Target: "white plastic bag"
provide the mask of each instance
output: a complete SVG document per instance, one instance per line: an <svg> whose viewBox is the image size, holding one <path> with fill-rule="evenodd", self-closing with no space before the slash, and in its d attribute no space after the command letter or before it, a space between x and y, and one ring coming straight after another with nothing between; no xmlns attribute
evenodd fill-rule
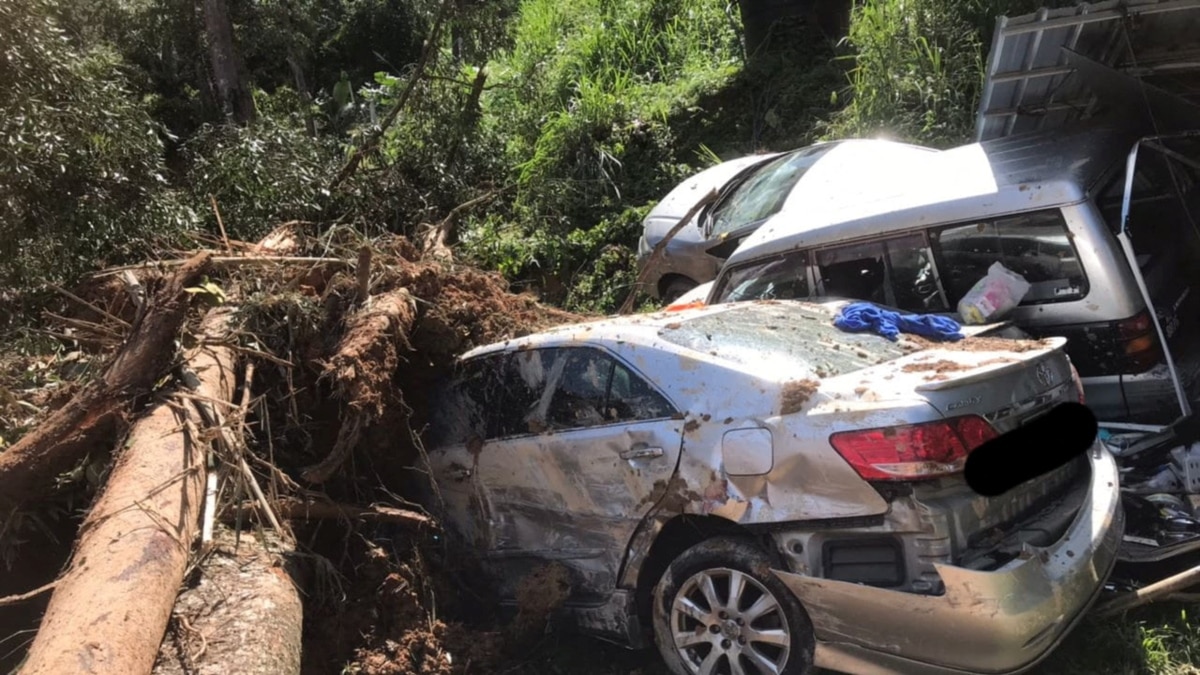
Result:
<svg viewBox="0 0 1200 675"><path fill-rule="evenodd" d="M1016 307L1032 287L1022 276L1006 268L999 262L995 262L989 269L987 275L978 281L964 296L957 306L958 313L966 324L982 324L999 319Z"/></svg>

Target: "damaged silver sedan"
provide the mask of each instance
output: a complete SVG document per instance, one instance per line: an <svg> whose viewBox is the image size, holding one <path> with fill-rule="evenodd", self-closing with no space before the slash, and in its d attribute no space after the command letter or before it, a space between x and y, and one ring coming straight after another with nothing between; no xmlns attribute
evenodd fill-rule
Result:
<svg viewBox="0 0 1200 675"><path fill-rule="evenodd" d="M845 333L834 327L834 305L765 301L612 319L561 328L475 350L463 357L457 377L441 394L429 455L447 530L482 558L502 597L515 602L519 581L545 565L562 565L572 585L565 613L587 632L637 648L655 643L674 673L810 673L816 665L850 673L1003 673L1024 670L1046 656L1093 603L1111 569L1124 526L1114 461L1102 444L1057 470L990 499L972 492L961 474L968 451L1063 402L1079 400L1082 391L1058 338L1024 342L977 335L953 344Z"/></svg>

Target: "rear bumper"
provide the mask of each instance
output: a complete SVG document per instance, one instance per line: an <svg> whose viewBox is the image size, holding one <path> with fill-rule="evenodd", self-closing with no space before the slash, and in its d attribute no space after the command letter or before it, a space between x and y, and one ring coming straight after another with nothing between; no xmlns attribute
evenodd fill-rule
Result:
<svg viewBox="0 0 1200 675"><path fill-rule="evenodd" d="M1027 554L994 571L979 571L944 565L936 566L947 590L940 596L920 595L804 576L776 570L776 575L796 594L812 618L818 641L818 666L863 675L892 673L971 674L1017 673L1028 669L1050 653L1082 617L1095 600L1112 568L1124 529L1124 514L1121 509L1117 468L1110 453L1098 442L1089 453L1092 472L1089 492L1064 536L1048 547L1028 547Z"/></svg>
<svg viewBox="0 0 1200 675"><path fill-rule="evenodd" d="M1110 375L1080 378L1084 386L1087 404L1102 421L1139 421L1166 423L1173 421L1179 416L1179 406L1172 378L1167 365L1160 365L1144 373L1120 376Z"/></svg>

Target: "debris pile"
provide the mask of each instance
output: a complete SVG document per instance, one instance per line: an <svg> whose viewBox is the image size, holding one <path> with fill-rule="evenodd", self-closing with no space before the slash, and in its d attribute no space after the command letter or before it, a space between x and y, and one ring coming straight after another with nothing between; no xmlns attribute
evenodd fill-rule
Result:
<svg viewBox="0 0 1200 675"><path fill-rule="evenodd" d="M541 305L533 296L511 293L504 279L442 257L431 260L401 236L367 241L350 230L335 228L317 236L290 222L257 244L225 242L222 249L100 273L77 289L59 289L64 306L49 315L42 343L57 341L52 350L0 364L0 436L10 445L0 453L0 550L13 570L32 557L49 511L63 512L55 535L75 544L59 548L61 573L47 579L45 559L19 577L31 585L8 584L0 601L0 624L37 634L0 665L23 663L24 673L63 672L86 662L93 672L246 672L247 663L275 663L286 672L303 672L455 673L516 657L528 647L529 628L561 602L554 577L537 577L539 591L507 629L471 584L470 562L446 547L435 516L403 498L426 480L421 437L431 413L429 392L463 350L584 318ZM264 603L275 607L277 630L227 630L225 616L259 617ZM455 615L476 618L471 627L452 622Z"/></svg>

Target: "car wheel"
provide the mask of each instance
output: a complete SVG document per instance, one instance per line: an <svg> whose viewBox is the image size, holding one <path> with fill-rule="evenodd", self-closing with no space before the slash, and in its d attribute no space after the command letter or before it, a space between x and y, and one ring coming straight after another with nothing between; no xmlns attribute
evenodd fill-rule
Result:
<svg viewBox="0 0 1200 675"><path fill-rule="evenodd" d="M703 542L687 550L672 563L655 589L653 618L655 641L664 660L675 675L807 675L813 672L814 634L808 617L797 599L769 570L771 562L763 551L748 541L730 538L718 538Z"/></svg>
<svg viewBox="0 0 1200 675"><path fill-rule="evenodd" d="M660 295L664 305L669 305L693 289L697 287L697 284L689 279L681 278L674 278L665 285Z"/></svg>

